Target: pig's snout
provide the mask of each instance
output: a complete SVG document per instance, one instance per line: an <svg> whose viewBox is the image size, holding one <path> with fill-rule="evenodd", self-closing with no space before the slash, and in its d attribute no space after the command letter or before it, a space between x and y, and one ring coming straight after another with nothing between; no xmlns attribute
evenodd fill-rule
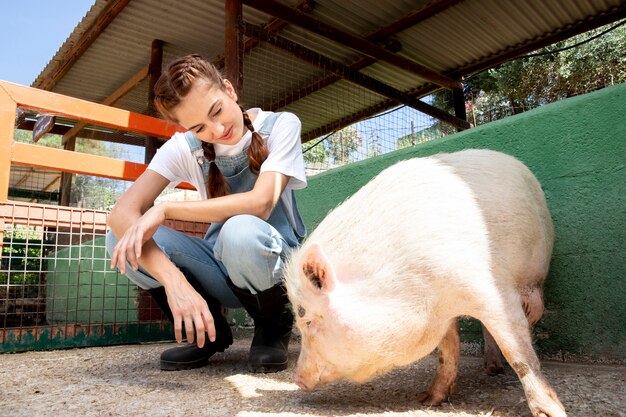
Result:
<svg viewBox="0 0 626 417"><path fill-rule="evenodd" d="M314 390L320 383L320 372L314 372L309 369L304 369L301 367L297 367L295 371L293 379L296 384L304 391L309 392Z"/></svg>
<svg viewBox="0 0 626 417"><path fill-rule="evenodd" d="M303 366L300 362L296 367L293 377L294 382L304 391L308 392L312 391L317 387L325 383L324 376L325 372L321 369L316 366Z"/></svg>
<svg viewBox="0 0 626 417"><path fill-rule="evenodd" d="M300 389L306 392L310 392L314 390L315 388L315 384L311 384L311 382L304 380L300 375L296 373L294 376L294 382L298 385Z"/></svg>

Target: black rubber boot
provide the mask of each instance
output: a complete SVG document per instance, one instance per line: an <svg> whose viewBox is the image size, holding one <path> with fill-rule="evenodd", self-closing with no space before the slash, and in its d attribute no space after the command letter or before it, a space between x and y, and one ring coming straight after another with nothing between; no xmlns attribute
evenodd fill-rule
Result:
<svg viewBox="0 0 626 417"><path fill-rule="evenodd" d="M250 350L248 365L250 371L254 373L268 373L280 371L286 369L288 364L288 345L291 334L294 317L289 307L289 303L284 285L277 285L269 289L257 294L235 287L231 282L231 288L255 323L255 331Z"/></svg>
<svg viewBox="0 0 626 417"><path fill-rule="evenodd" d="M197 368L206 365L210 357L217 352L222 352L233 343L233 339L230 326L222 313L219 302L203 293L200 293L207 302L210 311L213 318L216 331L216 340L212 343L206 337L204 346L200 349L195 343L180 347L171 348L166 350L161 354L160 361L160 369L168 371L181 370ZM148 290L158 304L173 323L173 316L169 307L164 287Z"/></svg>

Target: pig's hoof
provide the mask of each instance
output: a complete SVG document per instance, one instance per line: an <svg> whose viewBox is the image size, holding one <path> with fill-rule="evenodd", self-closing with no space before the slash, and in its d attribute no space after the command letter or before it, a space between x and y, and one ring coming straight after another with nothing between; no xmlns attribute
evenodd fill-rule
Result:
<svg viewBox="0 0 626 417"><path fill-rule="evenodd" d="M528 404L534 417L568 417L563 407L558 398L554 398L553 400L544 402L543 404Z"/></svg>
<svg viewBox="0 0 626 417"><path fill-rule="evenodd" d="M505 373L504 372L504 368L502 365L494 364L489 364L485 366L485 373L490 376L494 376Z"/></svg>
<svg viewBox="0 0 626 417"><path fill-rule="evenodd" d="M447 401L448 397L447 395L436 394L429 391L424 391L419 394L417 398L419 402L426 405L435 406L440 406L443 401Z"/></svg>

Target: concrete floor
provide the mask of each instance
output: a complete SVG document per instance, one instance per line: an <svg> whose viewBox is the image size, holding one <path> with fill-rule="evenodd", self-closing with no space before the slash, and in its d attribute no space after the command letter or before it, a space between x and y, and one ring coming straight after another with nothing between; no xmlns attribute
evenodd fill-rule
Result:
<svg viewBox="0 0 626 417"><path fill-rule="evenodd" d="M337 383L311 393L302 392L289 380L300 348L296 341L290 345L291 365L287 371L264 375L247 373L245 364L250 338L239 338L226 353L216 355L206 367L190 371L164 372L158 369L159 353L173 344L153 344L105 347L0 355L0 416L207 416L250 417L278 416L283 417L368 416L403 417L408 416L461 417L530 416L518 378L509 368L503 376L487 377L482 370L482 359L474 356L461 357L457 390L450 402L438 407L424 407L414 399L429 383L437 363L437 357L432 355L408 367L400 369L364 385ZM626 367L619 365L602 365L543 362L545 374L557 392L570 417L626 417Z"/></svg>

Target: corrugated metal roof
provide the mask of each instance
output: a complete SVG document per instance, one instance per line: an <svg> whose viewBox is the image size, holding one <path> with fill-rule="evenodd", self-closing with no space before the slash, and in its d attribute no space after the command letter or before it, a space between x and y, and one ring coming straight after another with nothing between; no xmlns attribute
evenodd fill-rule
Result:
<svg viewBox="0 0 626 417"><path fill-rule="evenodd" d="M479 68L484 61L529 45L538 44L544 39L564 33L568 36L626 16L626 0L471 0L459 1L441 0L450 7L390 37L400 42L402 48L397 54L438 72L459 74ZM224 0L131 0L51 89L55 92L100 103L150 61L151 42L156 38L164 41L164 63L179 55L195 52L212 59L224 54ZM271 46L261 45L244 54L244 91L242 102L249 106L268 106L316 80L332 75L329 71L321 70ZM346 32L362 37L366 37L423 7L438 2L407 0L316 0L314 10L309 15ZM303 122L303 134L339 120L348 120L352 115L388 99L342 80L287 105L286 109L296 112ZM293 25L289 25L280 32L281 36L346 65L353 63L361 54L353 49ZM360 71L404 93L428 84L415 74L380 61ZM57 61L63 60L85 32L112 0L96 0L94 5L32 85L36 86L53 75ZM144 81L114 106L141 113L147 110L148 82ZM269 15L244 5L244 21L259 25L270 21ZM283 0L279 3L295 8L299 2Z"/></svg>

